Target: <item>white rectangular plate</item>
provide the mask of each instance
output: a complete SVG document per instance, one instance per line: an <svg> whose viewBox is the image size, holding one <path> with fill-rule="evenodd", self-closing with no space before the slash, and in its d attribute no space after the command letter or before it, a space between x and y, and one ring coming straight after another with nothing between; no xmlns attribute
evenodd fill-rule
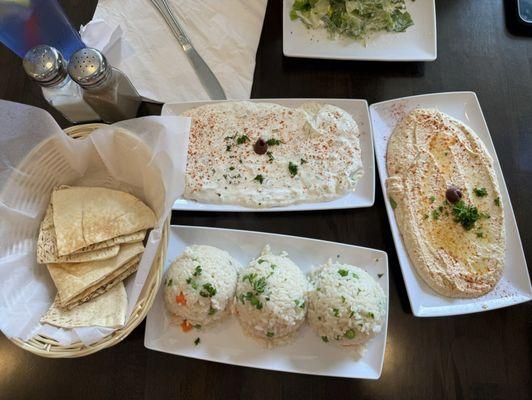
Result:
<svg viewBox="0 0 532 400"><path fill-rule="evenodd" d="M294 0L283 0L283 52L285 56L294 57L352 60L397 61L432 61L436 59L437 55L435 0L422 0L414 1L406 0L407 8L413 19L414 25L408 28L406 32L398 33L383 33L369 39L366 45L351 39L345 39L341 38L331 39L325 29L315 30L307 29L300 20L292 21L289 16Z"/></svg>
<svg viewBox="0 0 532 400"><path fill-rule="evenodd" d="M383 193L386 193L385 182L388 177L386 166L386 152L388 140L395 126L408 112L417 107L434 108L458 119L473 129L484 144L494 161L495 172L500 188L502 201L505 207L506 250L504 271L500 282L490 293L475 299L457 299L444 297L433 291L417 274L407 255L388 197L384 195L386 207L394 241L413 313L420 317L466 314L504 307L528 301L532 298L532 291L526 262L515 218L502 172L487 125L475 93L471 92L451 92L408 97L374 104L370 107L373 126L377 162Z"/></svg>
<svg viewBox="0 0 532 400"><path fill-rule="evenodd" d="M165 308L161 287L147 318L145 337L145 346L150 349L182 356L236 365L289 372L355 378L378 379L381 373L386 343L388 316L384 322L382 331L368 343L366 353L359 359L351 352L323 342L306 324L301 328L298 338L291 344L268 350L250 338L244 335L235 316L231 316L220 324L205 332L194 330L184 334L178 326L171 324ZM349 245L290 236L246 231L198 227L172 226L170 230L169 248L165 268L188 246L195 244L211 245L226 250L244 266L252 259L258 256L265 245L269 244L273 252L287 251L289 257L307 274L313 267L324 263L330 258L334 259L339 256L340 261L361 267L377 280L388 297L388 265L386 253L382 251ZM197 347L193 343L196 337L200 337L201 343ZM383 274L379 279L377 274Z"/></svg>
<svg viewBox="0 0 532 400"><path fill-rule="evenodd" d="M367 101L363 100L341 99L253 99L245 101L274 103L286 107L297 107L306 102L315 102L334 105L339 107L351 114L358 125L360 133L361 156L364 169L364 173L358 182L355 191L333 201L317 203L302 203L282 207L266 208L251 208L235 205L201 203L183 198L178 198L173 205L173 210L204 211L246 212L299 211L369 207L374 204L375 186L375 176L372 132ZM169 103L164 105L162 111L162 116L178 115L192 108L208 104L214 104L221 101L200 101L194 102Z"/></svg>

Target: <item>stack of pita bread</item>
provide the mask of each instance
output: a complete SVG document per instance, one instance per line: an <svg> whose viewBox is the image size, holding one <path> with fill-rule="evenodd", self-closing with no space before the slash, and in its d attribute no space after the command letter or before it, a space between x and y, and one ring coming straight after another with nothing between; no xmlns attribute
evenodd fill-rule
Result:
<svg viewBox="0 0 532 400"><path fill-rule="evenodd" d="M51 201L40 227L37 246L37 262L46 265L58 292L52 305L45 315L41 318L41 322L64 328L87 326L120 327L126 322L127 298L123 280L136 271L144 249L143 241L149 229L153 228L156 220L153 211L141 201L132 195L125 192L99 187L78 187L60 186L52 192Z"/></svg>

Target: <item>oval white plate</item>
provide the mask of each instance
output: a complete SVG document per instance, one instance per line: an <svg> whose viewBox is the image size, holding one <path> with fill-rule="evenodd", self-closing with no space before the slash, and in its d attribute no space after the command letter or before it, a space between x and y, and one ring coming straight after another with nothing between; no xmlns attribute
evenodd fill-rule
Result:
<svg viewBox="0 0 532 400"><path fill-rule="evenodd" d="M184 334L178 326L171 324L165 308L161 288L147 317L144 346L150 349L183 356L229 364L289 372L355 378L378 379L381 373L385 350L388 318L384 322L382 331L370 341L363 356L357 359L354 353L323 342L306 324L301 328L299 337L291 344L268 350L243 334L237 319L233 315L211 330L203 331L193 330ZM259 255L264 245L269 244L274 252L287 251L290 258L306 273L331 258L361 267L379 282L387 296L389 296L388 267L387 255L383 251L343 244L283 235L236 230L198 227L172 226L170 230L169 248L165 268L188 246L194 244L207 244L226 250L244 266L252 259ZM196 347L193 342L198 336L202 342Z"/></svg>
<svg viewBox="0 0 532 400"><path fill-rule="evenodd" d="M384 196L389 220L394 241L413 314L420 317L457 315L477 312L504 307L528 301L532 298L532 290L526 262L515 218L502 172L488 128L475 92L449 92L407 97L374 104L370 107L373 126L377 163L383 193L386 193L385 182L388 177L386 166L386 151L388 140L396 124L411 110L417 107L435 108L458 119L473 129L493 157L495 173L500 187L501 197L505 210L505 224L507 244L505 259L505 268L500 282L490 293L475 299L456 299L444 297L436 293L418 276L410 262L394 217L394 213L389 203L388 196Z"/></svg>

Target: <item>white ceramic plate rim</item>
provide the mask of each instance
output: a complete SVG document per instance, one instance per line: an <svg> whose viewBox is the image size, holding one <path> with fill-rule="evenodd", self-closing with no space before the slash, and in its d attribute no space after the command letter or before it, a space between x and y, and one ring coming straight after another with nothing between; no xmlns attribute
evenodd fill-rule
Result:
<svg viewBox="0 0 532 400"><path fill-rule="evenodd" d="M371 350L360 358L361 365L354 365L348 370L337 371L326 370L318 371L310 369L305 370L294 367L290 368L276 368L263 363L259 360L251 359L246 362L231 362L203 354L200 347L196 349L190 341L190 348L201 352L198 354L182 353L157 342L159 337L152 337L157 329L163 329L157 326L156 317L151 315L158 309L166 310L161 294L164 286L161 286L153 305L147 316L144 345L149 349L187 357L229 364L269 370L316 375L368 379L377 379L381 376L386 346L389 310L389 274L387 253L380 250L340 243L301 237L252 231L192 226L172 225L170 229L170 237L169 246L172 246L173 242L180 233L197 231L197 235L207 232L224 238L233 234L239 235L243 234L256 236L264 245L274 238L282 241L284 247L285 243L302 241L312 244L317 244L334 247L332 254L337 253L339 247L354 253L341 256L352 257L357 253L364 252L368 258L378 257L377 262L381 269L376 269L384 274L378 281L385 291L387 297L386 316L382 330L372 341L381 341L382 345L374 343L374 356L378 359L378 363L371 365L364 362L365 358ZM279 348L286 360L290 360L290 344ZM333 354L339 350L330 345L323 344L326 352ZM320 339L315 336L308 326L303 326L301 330L306 329L313 336L312 340L322 345ZM167 259L165 263L165 271L171 261ZM320 258L327 258L329 254L323 255L315 255ZM209 240L202 242L194 242L198 244L209 244ZM306 268L302 267L303 271L310 270L310 265ZM219 347L215 347L219 351L224 351ZM306 339L299 337L296 341ZM180 254L182 248L176 253ZM320 359L316 358L318 364ZM193 243L184 243L188 245ZM224 321L222 325L228 322Z"/></svg>
<svg viewBox="0 0 532 400"><path fill-rule="evenodd" d="M301 203L281 207L263 208L250 208L236 205L222 204L210 204L179 198L175 201L172 210L189 211L245 212L268 212L303 211L360 208L373 206L375 197L375 164L371 120L367 101L362 99L301 98L287 98L285 99L261 99L181 102L168 103L163 106L161 115L176 115L188 109L207 104L212 104L222 102L246 101L255 102L265 102L294 107L307 102L318 102L324 104L330 104L340 107L352 115L357 113L358 117L354 120L359 124L361 152L364 170L364 175L360 178L354 191L332 201L316 203ZM175 113L171 110L176 108L180 112Z"/></svg>
<svg viewBox="0 0 532 400"><path fill-rule="evenodd" d="M314 50L307 50L301 49L295 50L288 48L288 42L295 40L291 37L289 25L292 22L289 17L290 6L294 0L283 0L283 5L282 9L283 15L283 54L288 57L301 58L312 58L321 59L344 60L373 61L398 62L433 61L437 59L437 40L436 11L435 0L421 0L424 1L431 1L431 20L434 37L431 43L431 50L415 56L401 56L391 57L388 51L383 49L379 55L371 56L362 52L355 52L351 55L344 55L339 51L335 53L328 54ZM335 46L332 40L331 45Z"/></svg>
<svg viewBox="0 0 532 400"><path fill-rule="evenodd" d="M532 299L532 289L526 261L513 210L506 185L489 130L477 97L474 92L463 91L465 92L450 92L436 93L405 97L372 104L370 110L374 132L375 147L377 165L387 213L397 254L401 268L413 314L418 317L427 317L459 315L486 311L522 303ZM484 296L472 299L453 299L440 296L442 302L440 306L427 306L422 304L427 298L426 290L434 296L439 296L423 282L411 264L396 223L394 213L386 193L385 182L388 176L385 161L385 153L381 154L379 142L390 132L382 132L378 119L379 113L395 104L402 103L415 103L406 109L411 109L415 106L432 107L439 108L443 102L451 100L456 103L466 97L473 107L473 111L479 119L481 125L475 130L494 159L494 168L500 185L501 195L505 205L505 216L507 237L511 228L518 239L517 248L512 256L517 258L521 266L511 268L522 268L521 273L529 280L523 284L528 287L511 297L497 297L486 300ZM451 114L468 125L470 121ZM506 260L509 251L507 245Z"/></svg>

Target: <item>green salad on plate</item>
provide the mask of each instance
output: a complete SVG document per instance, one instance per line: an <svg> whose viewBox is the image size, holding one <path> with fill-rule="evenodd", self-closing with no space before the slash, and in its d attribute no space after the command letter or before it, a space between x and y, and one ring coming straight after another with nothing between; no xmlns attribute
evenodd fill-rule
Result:
<svg viewBox="0 0 532 400"><path fill-rule="evenodd" d="M390 32L403 32L415 23L406 8L405 0L295 0L290 13L290 19L295 20L299 19L309 28L326 28L332 37L339 36L347 37L364 42L372 34L383 31Z"/></svg>

